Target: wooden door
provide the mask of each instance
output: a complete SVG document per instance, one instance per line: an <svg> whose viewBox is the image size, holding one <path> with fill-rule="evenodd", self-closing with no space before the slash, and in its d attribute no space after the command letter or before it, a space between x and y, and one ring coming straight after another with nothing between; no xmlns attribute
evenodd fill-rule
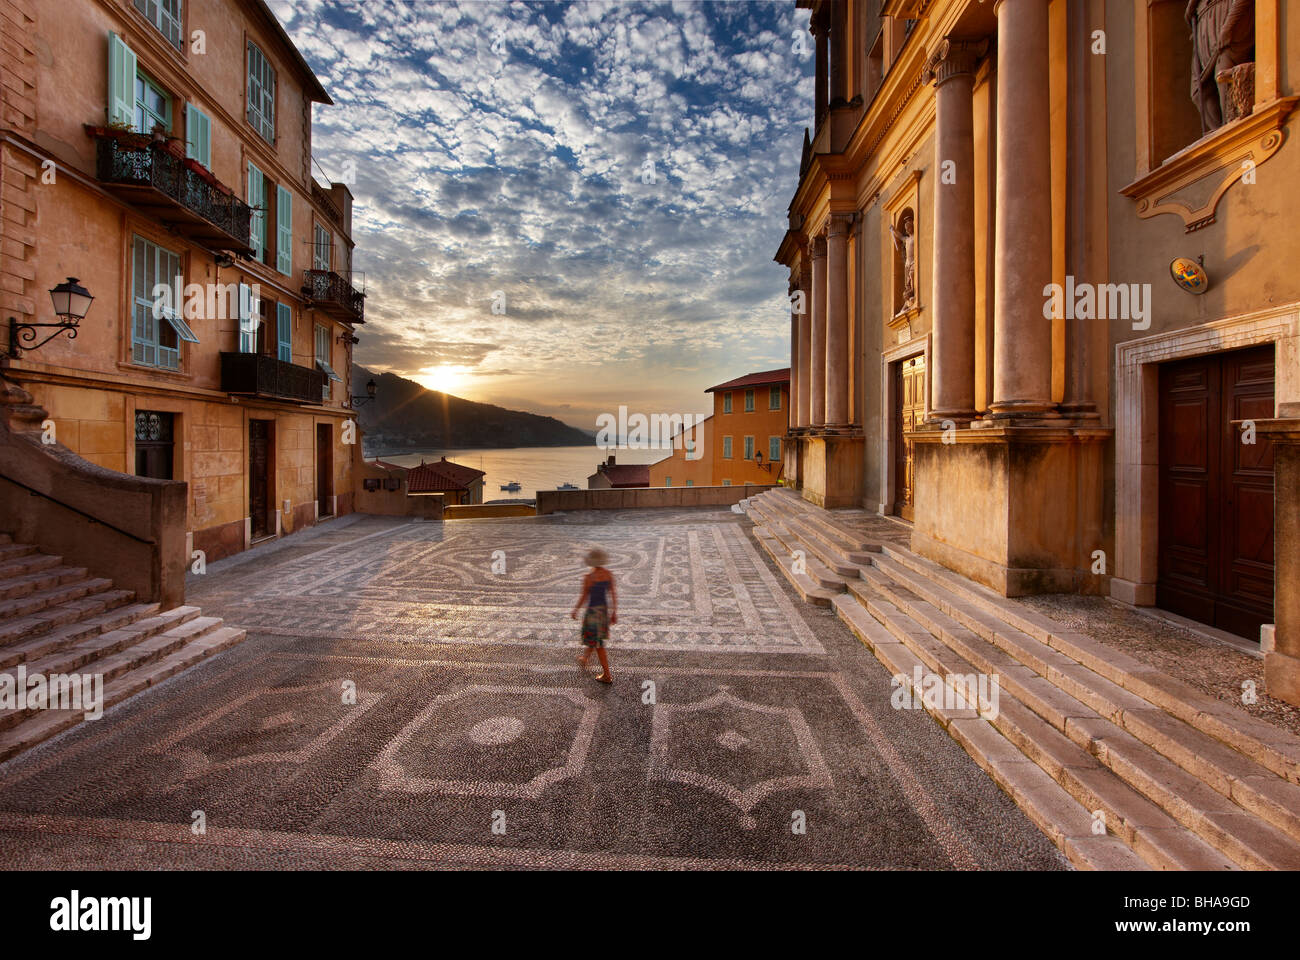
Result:
<svg viewBox="0 0 1300 960"><path fill-rule="evenodd" d="M331 498L332 494L332 427L328 424L317 424L317 473L318 517L332 516Z"/></svg>
<svg viewBox="0 0 1300 960"><path fill-rule="evenodd" d="M909 521L913 520L913 494L914 490L913 443L905 439L905 432L913 430L923 422L926 414L925 400L926 392L925 357L920 355L896 364L894 390L895 401L894 424L895 483L895 510L900 517Z"/></svg>
<svg viewBox="0 0 1300 960"><path fill-rule="evenodd" d="M249 508L251 535L254 539L267 536L272 533L269 520L270 502L269 477L270 437L270 422L263 420L249 420L249 435L248 456Z"/></svg>
<svg viewBox="0 0 1300 960"><path fill-rule="evenodd" d="M1268 438L1245 433L1231 422L1274 416L1274 358L1272 345L1163 364L1160 371L1159 456L1159 568L1156 604L1171 611L1257 641L1261 624L1272 622L1274 579L1273 511L1273 452Z"/></svg>

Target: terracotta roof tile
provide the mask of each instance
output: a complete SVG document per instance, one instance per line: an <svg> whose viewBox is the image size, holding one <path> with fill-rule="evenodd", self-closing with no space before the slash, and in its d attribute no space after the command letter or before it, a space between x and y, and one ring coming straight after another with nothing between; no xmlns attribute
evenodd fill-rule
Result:
<svg viewBox="0 0 1300 960"><path fill-rule="evenodd" d="M430 463L423 463L417 467L410 468L408 472L408 492L413 493L448 491L467 489L471 482L486 475L483 471L449 461L444 459Z"/></svg>
<svg viewBox="0 0 1300 960"><path fill-rule="evenodd" d="M790 383L790 367L749 374L733 380L707 388L705 392L712 392L722 390L727 390L764 385L772 385Z"/></svg>

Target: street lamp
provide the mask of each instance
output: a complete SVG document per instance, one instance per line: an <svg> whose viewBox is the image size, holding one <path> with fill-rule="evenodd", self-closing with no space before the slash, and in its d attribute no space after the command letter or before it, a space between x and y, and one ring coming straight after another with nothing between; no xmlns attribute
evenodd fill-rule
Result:
<svg viewBox="0 0 1300 960"><path fill-rule="evenodd" d="M355 408L360 406L375 399L377 391L377 383L372 377L366 384L366 396L360 396L355 395L351 397L352 405Z"/></svg>
<svg viewBox="0 0 1300 960"><path fill-rule="evenodd" d="M763 454L760 452L756 452L755 457L756 466L770 473L771 466L770 462L765 464Z"/></svg>
<svg viewBox="0 0 1300 960"><path fill-rule="evenodd" d="M94 298L79 282L76 277L70 277L64 282L49 290L55 315L60 318L60 323L33 323L21 322L13 317L9 318L8 358L19 358L23 350L36 350L63 332L68 332L69 339L76 339L79 322L85 317ZM53 331L37 343L37 329L49 329Z"/></svg>

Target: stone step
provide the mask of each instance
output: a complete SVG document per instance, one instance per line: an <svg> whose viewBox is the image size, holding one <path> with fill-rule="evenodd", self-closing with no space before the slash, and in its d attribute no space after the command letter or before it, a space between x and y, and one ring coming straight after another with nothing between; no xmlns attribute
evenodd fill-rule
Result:
<svg viewBox="0 0 1300 960"><path fill-rule="evenodd" d="M207 630L161 658L140 664L105 684L103 693L105 710L245 639L245 630L220 625ZM51 710L39 712L13 727L0 733L0 762L7 759L85 721L84 711Z"/></svg>
<svg viewBox="0 0 1300 960"><path fill-rule="evenodd" d="M816 527L839 549L846 554L855 553L878 554L881 549L881 544L843 526L836 521L836 513L829 511L812 510L803 515L802 519L809 524Z"/></svg>
<svg viewBox="0 0 1300 960"><path fill-rule="evenodd" d="M27 555L0 562L0 580L21 576L61 565L62 561L61 557L37 553Z"/></svg>
<svg viewBox="0 0 1300 960"><path fill-rule="evenodd" d="M135 597L132 591L105 589L90 595L52 605L30 615L0 622L0 657L3 657L3 647L31 639L65 625L74 624L106 611L128 603Z"/></svg>
<svg viewBox="0 0 1300 960"><path fill-rule="evenodd" d="M156 658L193 638L174 629L195 620L200 612L198 607L181 606L155 616L143 618L120 628L100 633L25 664L28 675L40 674L46 677L78 671L83 673L100 674L107 681L146 659ZM164 632L171 634L170 647L159 652L153 648L146 649L138 646ZM25 714L17 712L0 712L0 730L15 725L25 716L37 712L28 710ZM115 663L108 658L125 650L131 650L133 657ZM214 629L221 621L209 617L207 629ZM143 649L144 655L134 655Z"/></svg>
<svg viewBox="0 0 1300 960"><path fill-rule="evenodd" d="M765 529L783 545L793 564L801 564L805 573L818 587L836 592L844 592L851 575L841 575L820 561L815 551L784 523L774 521L766 525ZM856 572L851 576L856 577Z"/></svg>
<svg viewBox="0 0 1300 960"><path fill-rule="evenodd" d="M84 578L35 591L21 597L0 601L0 621L11 620L27 616L56 605L110 589L113 581L100 578Z"/></svg>
<svg viewBox="0 0 1300 960"><path fill-rule="evenodd" d="M884 545L884 557L931 583L928 598L951 617L986 637L1011 628L1078 663L1163 710L1192 727L1221 742L1292 783L1300 784L1300 738L1185 684L1115 648L1108 647L1082 634L1067 630L1061 624L971 583L934 563L900 548Z"/></svg>
<svg viewBox="0 0 1300 960"><path fill-rule="evenodd" d="M1114 834L1096 835L1092 813L1014 746L972 707L954 707L933 703L924 708L935 718L1079 869L1150 870L1152 865ZM926 666L913 650L867 611L852 593L838 595L832 602L842 620L900 681L904 690L911 691L914 671L918 666L925 672Z"/></svg>
<svg viewBox="0 0 1300 960"><path fill-rule="evenodd" d="M831 542L819 528L805 519L793 517L781 521L791 530L809 547L828 568L840 576L852 578L857 577L862 566L871 563L871 554L857 551L850 553L845 552L843 548Z"/></svg>
<svg viewBox="0 0 1300 960"><path fill-rule="evenodd" d="M8 670L21 663L33 661L61 648L78 643L100 634L122 628L158 613L159 603L128 603L113 608L101 614L56 628L17 643L0 646L0 670Z"/></svg>
<svg viewBox="0 0 1300 960"><path fill-rule="evenodd" d="M8 600L29 595L34 592L85 578L89 572L83 567L70 567L60 565L33 573L0 580L0 600Z"/></svg>
<svg viewBox="0 0 1300 960"><path fill-rule="evenodd" d="M771 558L804 601L814 605L827 606L833 597L842 592L822 588L805 573L795 571L793 567L794 559L784 545L764 527L755 527L754 534L760 546Z"/></svg>
<svg viewBox="0 0 1300 960"><path fill-rule="evenodd" d="M1000 686L1084 750L1098 758L1127 784L1244 867L1295 869L1285 865L1300 862L1300 789L1238 753L1230 765L1215 767L1212 754L1192 763L1186 754L1205 738L1192 728L1048 647L1041 664L1029 670L1021 653L1024 642L1037 643L1022 634L1019 643L997 634L994 643L967 629L908 588L916 583L894 570L897 581L874 570L863 576L885 601L866 597L867 609L880 620L885 604L922 635L910 639L923 660L931 653L930 669L941 673L946 651L961 659L956 673L976 671L999 674ZM1189 762L1187 769L1178 764L1127 729L1129 720L1139 729L1161 729L1166 747L1175 744ZM1123 746L1114 756L1126 761L1117 767L1107 762L1106 742ZM1226 789L1216 795L1201 771L1212 771ZM1251 813L1264 822L1249 823Z"/></svg>
<svg viewBox="0 0 1300 960"><path fill-rule="evenodd" d="M3 562L20 557L28 556L37 552L36 546L25 544L15 544L11 542L0 543L0 562Z"/></svg>

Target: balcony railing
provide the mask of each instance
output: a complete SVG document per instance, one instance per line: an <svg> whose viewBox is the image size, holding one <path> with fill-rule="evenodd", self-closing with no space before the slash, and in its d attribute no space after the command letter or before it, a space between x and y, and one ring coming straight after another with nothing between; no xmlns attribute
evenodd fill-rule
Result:
<svg viewBox="0 0 1300 960"><path fill-rule="evenodd" d="M250 242L251 209L248 205L201 174L162 146L151 143L137 143L112 135L97 135L97 179L111 192L162 222L177 233L214 250L225 250L246 254L254 252Z"/></svg>
<svg viewBox="0 0 1300 960"><path fill-rule="evenodd" d="M251 353L223 352L221 356L221 389L227 393L306 403L322 403L325 374L318 370L282 361L275 357Z"/></svg>
<svg viewBox="0 0 1300 960"><path fill-rule="evenodd" d="M311 301L312 306L323 310L331 316L349 323L364 323L364 294L356 290L348 280L333 271L317 270L306 270L304 276L303 294Z"/></svg>

